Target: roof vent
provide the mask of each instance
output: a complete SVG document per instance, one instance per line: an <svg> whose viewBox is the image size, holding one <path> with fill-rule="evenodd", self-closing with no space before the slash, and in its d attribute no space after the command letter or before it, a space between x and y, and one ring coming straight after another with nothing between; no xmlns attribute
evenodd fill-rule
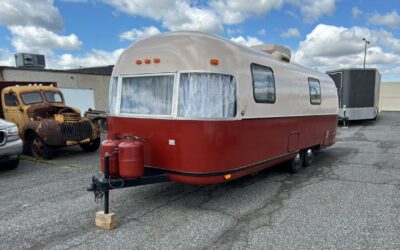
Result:
<svg viewBox="0 0 400 250"><path fill-rule="evenodd" d="M274 59L285 62L290 62L291 56L291 50L288 48L283 46L272 44L266 44L262 45L255 45L250 47L261 51L262 51L271 55Z"/></svg>

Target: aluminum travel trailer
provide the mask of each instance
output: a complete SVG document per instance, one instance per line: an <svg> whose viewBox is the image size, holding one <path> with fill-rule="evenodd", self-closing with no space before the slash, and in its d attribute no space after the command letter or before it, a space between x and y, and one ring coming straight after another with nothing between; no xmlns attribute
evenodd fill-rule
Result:
<svg viewBox="0 0 400 250"><path fill-rule="evenodd" d="M379 103L380 89L381 75L377 69L358 69L354 68L352 69L341 69L327 72L334 81L337 88L339 100L339 118L346 120L361 120L374 119L377 117L379 110Z"/></svg>
<svg viewBox="0 0 400 250"><path fill-rule="evenodd" d="M154 36L133 44L122 53L114 68L110 84L107 140L103 144L102 152L104 160L103 168L107 178L93 179L90 191L108 190L114 187L136 186L161 181L174 181L192 184L209 184L229 181L288 160L290 171L297 172L300 166L310 164L314 150L330 146L335 143L338 111L337 91L333 81L329 76L290 62L284 51L269 53L243 46L217 36L195 32L172 32Z"/></svg>

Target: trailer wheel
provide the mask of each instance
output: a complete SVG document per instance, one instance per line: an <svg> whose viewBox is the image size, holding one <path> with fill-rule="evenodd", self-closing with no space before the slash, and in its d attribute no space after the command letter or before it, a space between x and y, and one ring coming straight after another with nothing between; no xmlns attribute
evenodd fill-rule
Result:
<svg viewBox="0 0 400 250"><path fill-rule="evenodd" d="M288 172L293 173L298 173L302 166L303 162L303 157L301 153L299 152L298 152L295 157L291 160L287 162L287 168Z"/></svg>
<svg viewBox="0 0 400 250"><path fill-rule="evenodd" d="M100 138L97 138L93 140L88 143L82 144L80 144L80 146L84 151L89 152L93 152L97 150L99 148L100 144Z"/></svg>
<svg viewBox="0 0 400 250"><path fill-rule="evenodd" d="M311 148L307 149L306 149L302 151L303 157L303 166L306 167L307 167L311 166L314 159L314 150Z"/></svg>
<svg viewBox="0 0 400 250"><path fill-rule="evenodd" d="M53 151L50 145L45 144L41 138L35 133L34 133L29 136L29 146L30 154L34 157L38 159L51 159L53 154Z"/></svg>

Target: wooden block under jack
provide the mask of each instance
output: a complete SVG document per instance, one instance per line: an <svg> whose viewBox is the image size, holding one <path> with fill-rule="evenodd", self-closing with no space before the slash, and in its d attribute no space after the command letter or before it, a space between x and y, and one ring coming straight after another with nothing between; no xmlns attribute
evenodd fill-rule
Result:
<svg viewBox="0 0 400 250"><path fill-rule="evenodd" d="M117 227L117 224L115 218L115 214L113 213L104 214L104 211L98 211L100 212L96 212L96 216L95 221L96 226L106 229L113 229Z"/></svg>

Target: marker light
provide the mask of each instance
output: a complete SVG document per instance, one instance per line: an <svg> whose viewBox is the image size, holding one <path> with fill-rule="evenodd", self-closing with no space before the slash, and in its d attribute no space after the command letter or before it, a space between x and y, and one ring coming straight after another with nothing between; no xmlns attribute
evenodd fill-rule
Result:
<svg viewBox="0 0 400 250"><path fill-rule="evenodd" d="M143 64L142 63L142 61L140 60L136 60L136 64L139 65Z"/></svg>
<svg viewBox="0 0 400 250"><path fill-rule="evenodd" d="M227 180L231 179L231 174L227 174L223 176L225 177L224 178Z"/></svg>
<svg viewBox="0 0 400 250"><path fill-rule="evenodd" d="M218 59L213 58L210 60L210 64L214 65L218 65L219 63Z"/></svg>
<svg viewBox="0 0 400 250"><path fill-rule="evenodd" d="M154 58L153 61L155 63L160 63L160 59L158 58Z"/></svg>
<svg viewBox="0 0 400 250"><path fill-rule="evenodd" d="M145 64L150 64L151 62L151 60L149 59L145 59L144 63L145 61Z"/></svg>

